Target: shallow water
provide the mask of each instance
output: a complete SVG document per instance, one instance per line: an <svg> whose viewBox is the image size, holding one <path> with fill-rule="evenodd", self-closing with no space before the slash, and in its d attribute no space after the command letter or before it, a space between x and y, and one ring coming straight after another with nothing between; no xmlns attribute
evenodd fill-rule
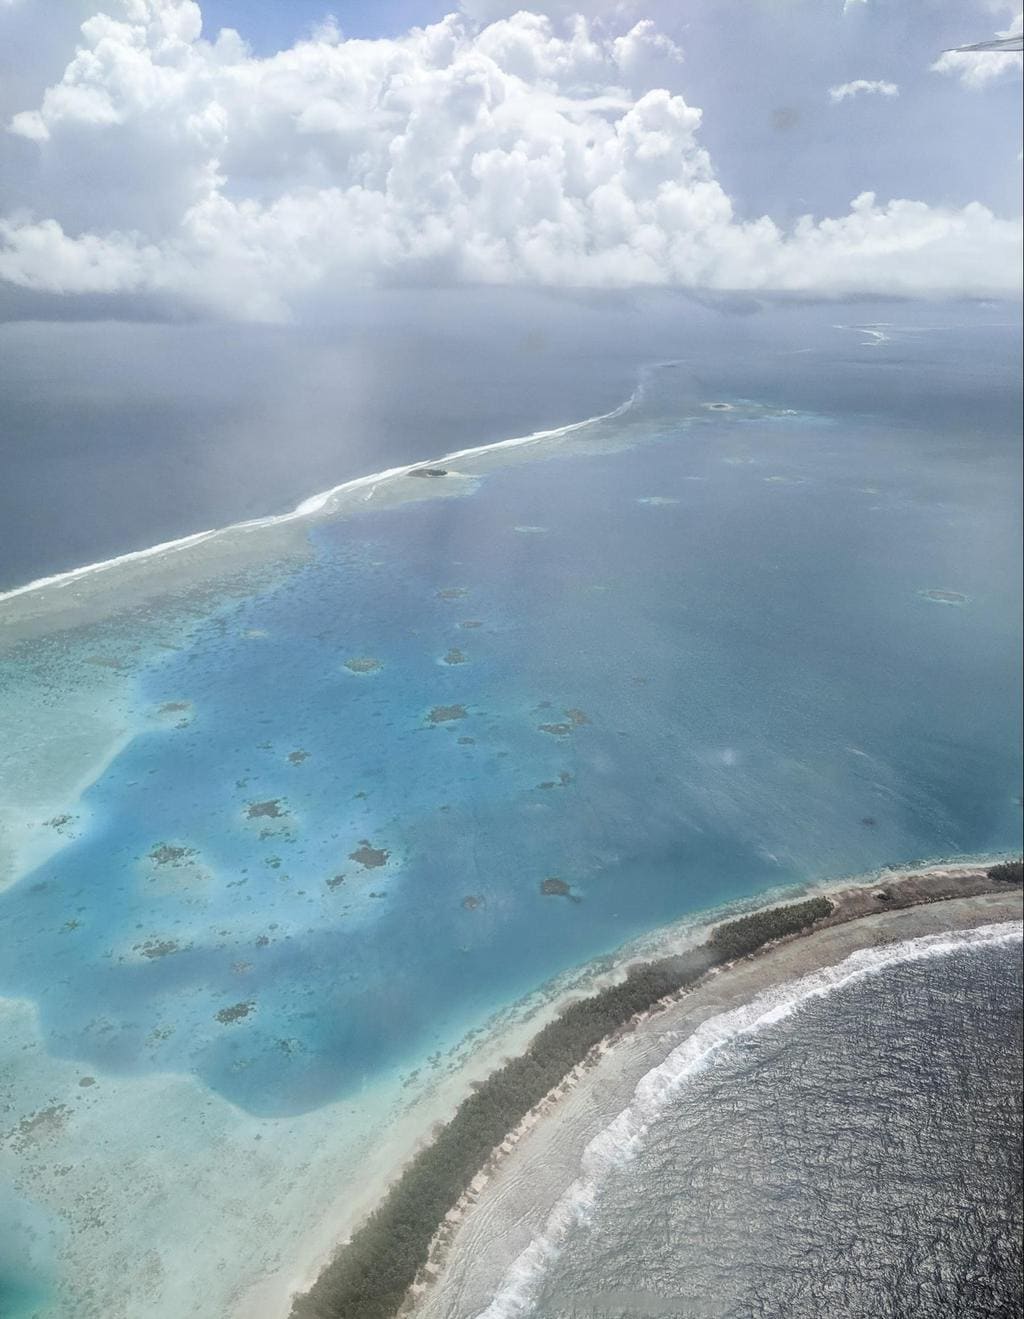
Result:
<svg viewBox="0 0 1024 1319"><path fill-rule="evenodd" d="M878 1315L988 1318L1020 1313L1021 1291L1021 962L1019 941L1000 946L962 947L941 957L901 963L801 1006L794 1016L734 1041L680 1090L646 1132L640 1149L605 1181L589 1214L567 1237L530 1308L499 1311L558 1319L729 1319L734 1316L857 1319Z"/></svg>
<svg viewBox="0 0 1024 1319"><path fill-rule="evenodd" d="M356 1151L370 1117L428 1078L466 1031L555 976L660 925L734 898L920 858L1011 850L1019 839L1015 571L1017 426L1009 374L1014 335L981 319L965 328L897 334L876 350L817 316L804 353L767 342L742 362L719 351L655 371L625 414L490 463L467 461L468 493L310 521L305 560L224 588L24 646L6 665L8 704L59 722L71 694L98 721L116 705L122 748L81 797L25 817L50 855L0 895L0 992L38 1014L9 1035L0 1171L12 1195L67 1232L22 1285L53 1285L49 1315L149 1314L223 1314L230 1290L261 1264L245 1253L251 1239L271 1240L285 1260L308 1226L268 1194L257 1233L246 1210L253 1172L237 1148L262 1140L260 1182L306 1200L307 1221L324 1198L315 1162L325 1136ZM47 734L1 754L10 784L58 773L64 742ZM237 1141L209 1219L196 1220L182 1166L213 1169L229 1132ZM84 1140L112 1152L68 1201L67 1178ZM144 1244L134 1182L118 1180L144 1156L146 1210L167 1229ZM147 1126L124 1128L133 1093L146 1094ZM166 1281L185 1257L193 1283L184 1299ZM185 1081L216 1117L189 1119Z"/></svg>

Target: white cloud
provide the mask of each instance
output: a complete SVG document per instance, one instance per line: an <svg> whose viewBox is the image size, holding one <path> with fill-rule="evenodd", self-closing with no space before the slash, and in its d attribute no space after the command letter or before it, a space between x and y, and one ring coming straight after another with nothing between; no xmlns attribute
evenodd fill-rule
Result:
<svg viewBox="0 0 1024 1319"><path fill-rule="evenodd" d="M858 79L829 88L829 96L833 103L838 103L846 99L855 97L859 95L880 95L886 97L896 97L900 94L898 84L886 81Z"/></svg>
<svg viewBox="0 0 1024 1319"><path fill-rule="evenodd" d="M563 25L523 12L481 28L457 15L394 40L344 40L330 27L267 59L256 58L232 31L203 41L198 6L189 0L107 0L111 11L90 17L62 78L9 123L36 165L20 191L33 205L0 220L0 280L37 291L145 296L217 315L284 319L345 285L420 281L611 287L646 285L793 291L810 295L877 293L997 295L1011 290L1021 227L975 204L957 210L898 199L881 205L867 192L839 219L804 219L787 232L768 218L739 221L700 140L701 111L657 83L681 68L682 52L645 21L616 37L601 35L581 18Z"/></svg>
<svg viewBox="0 0 1024 1319"><path fill-rule="evenodd" d="M628 21L638 8L638 0L540 0L532 6L525 0L461 0L459 7L464 14L482 24L490 23L503 18L508 18L525 9L532 8L541 11L548 17L571 19L584 12L588 19L601 18L623 21Z"/></svg>
<svg viewBox="0 0 1024 1319"><path fill-rule="evenodd" d="M1007 74L1020 73L1024 64L1024 56L1021 52L967 51L950 50L945 52L930 66L932 71L957 76L965 87L977 90ZM1008 38L1022 35L1024 31L1024 13L1017 13L1008 29L995 33L997 38Z"/></svg>
<svg viewBox="0 0 1024 1319"><path fill-rule="evenodd" d="M15 224L0 220L0 276L24 287L51 292L110 293L140 290L158 279L163 255L158 248L145 246L136 237L114 233L105 237L85 235L77 239L70 239L55 220L47 220L34 224Z"/></svg>

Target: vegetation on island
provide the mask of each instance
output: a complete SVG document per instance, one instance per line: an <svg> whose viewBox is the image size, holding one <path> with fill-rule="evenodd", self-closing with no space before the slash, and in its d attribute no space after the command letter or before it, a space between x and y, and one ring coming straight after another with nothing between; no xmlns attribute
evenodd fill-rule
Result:
<svg viewBox="0 0 1024 1319"><path fill-rule="evenodd" d="M793 905L766 909L723 923L714 930L709 943L718 954L718 961L730 961L753 952L767 943L801 931L814 922L829 915L832 909L830 901L823 897L816 897Z"/></svg>
<svg viewBox="0 0 1024 1319"><path fill-rule="evenodd" d="M686 953L634 966L622 981L571 1004L539 1032L522 1055L506 1063L475 1088L432 1142L411 1161L384 1199L322 1273L310 1291L294 1300L291 1319L393 1319L427 1258L431 1242L445 1218L498 1147L530 1111L603 1041L665 998L693 984L712 966L746 955L781 937L801 932L832 912L832 904L822 897L767 910L718 925L708 942Z"/></svg>
<svg viewBox="0 0 1024 1319"><path fill-rule="evenodd" d="M1024 883L1024 860L1018 859L995 864L987 870L987 877L993 880L1018 884Z"/></svg>

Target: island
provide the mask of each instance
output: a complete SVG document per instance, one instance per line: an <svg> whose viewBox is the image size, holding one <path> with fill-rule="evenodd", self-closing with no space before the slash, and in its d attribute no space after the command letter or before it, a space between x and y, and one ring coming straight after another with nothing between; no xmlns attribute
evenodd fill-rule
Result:
<svg viewBox="0 0 1024 1319"><path fill-rule="evenodd" d="M667 957L629 966L620 980L587 997L571 1002L535 1035L523 1054L510 1060L475 1087L427 1147L410 1161L374 1212L335 1255L309 1291L294 1298L291 1319L394 1319L406 1306L411 1287L427 1283L426 1267L457 1206L483 1170L492 1168L524 1120L550 1097L560 1095L566 1078L581 1066L592 1065L603 1047L699 985L705 977L817 930L920 905L988 895L1021 882L1020 860L982 868L941 868L896 876L883 887L863 883L760 910L718 924L704 943Z"/></svg>

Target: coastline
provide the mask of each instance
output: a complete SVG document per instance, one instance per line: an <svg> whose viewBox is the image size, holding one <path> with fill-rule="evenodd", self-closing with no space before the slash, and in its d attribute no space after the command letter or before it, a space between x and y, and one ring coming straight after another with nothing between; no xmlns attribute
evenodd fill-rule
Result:
<svg viewBox="0 0 1024 1319"><path fill-rule="evenodd" d="M215 1240L227 1262L221 1265L225 1274L231 1273L231 1285L243 1284L247 1280L266 1277L271 1268L284 1274L308 1257L308 1248L316 1233L321 1233L322 1249L329 1252L331 1233L323 1230L326 1222L337 1212L339 1222L346 1206L351 1217L358 1217L370 1210L382 1186L386 1186L396 1171L428 1137L432 1122L443 1122L470 1088L475 1078L500 1065L502 1052L514 1054L528 1042L529 1034L537 1029L545 1015L557 1010L554 1000L558 993L575 997L587 992L588 977L583 970L587 960L595 952L608 954L593 963L589 963L589 985L593 985L600 976L597 970L598 963L603 963L605 976L614 976L616 972L610 968L618 955L609 953L627 932L621 922L611 921L600 942L566 955L561 962L554 962L555 968L571 964L575 969L572 975L559 976L558 979L544 982L550 997L546 999L542 989L533 996L533 1015L511 1004L512 993L496 996L499 1002L489 998L480 1007L479 1019L489 1018L482 1027L477 1027L477 1019L458 1021L458 1011L448 1013L435 1019L452 1027L444 1033L444 1045L452 1044L452 1048L438 1064L431 1063L432 1073L405 1088L402 1077L389 1074L374 1088L372 1103L385 1093L390 1101L392 1091L403 1105L392 1129L389 1112L385 1120L375 1123L375 1130L366 1144L370 1147L360 1164L357 1157L351 1161L351 1169L342 1162L343 1146L353 1144L350 1133L356 1130L354 1119L340 1106L336 1110L323 1111L318 1127L328 1148L318 1147L318 1142L309 1135L289 1141L286 1139L289 1124L278 1124L278 1135L275 1136L272 1160L280 1162L276 1170L268 1157L263 1166L269 1179L272 1173L278 1182L268 1182L268 1210L239 1232L239 1226L228 1229L221 1238L216 1229L208 1229L207 1224L214 1219L212 1213L200 1229L198 1222L194 1231L183 1233L183 1240ZM56 647L66 640L83 681L92 690L96 679L124 689L129 697L136 686L133 674L138 673L148 685L153 656L149 648L154 627L163 627L165 635L180 628L179 619L191 603L187 597L179 603L173 592L180 586L184 597L186 592L194 594L198 610L204 610L208 603L217 606L235 548L238 551L237 562L244 569L246 554L252 564L274 553L286 543L294 549L294 559L300 565L294 578L288 576L291 550L279 558L281 584L283 587L282 596L290 595L292 580L301 587L305 577L301 556L315 551L322 533L330 533L324 538L333 544L381 531L382 537L389 541L393 530L396 533L410 520L443 523L470 520L474 526L481 522L475 510L499 502L506 480L533 491L541 491L549 502L559 498L559 488L566 482L571 490L572 474L591 462L589 455L598 446L611 444L619 436L639 438L640 423L650 409L644 406L619 422L606 424L559 441L557 439L463 462L458 467L465 473L488 466L497 470L479 481L467 476L453 477L450 484L444 481L405 480L404 478L378 488L369 500L363 498L368 492L365 489L350 496L334 527L328 517L311 521L294 520L283 528L271 529L266 534L258 531L247 532L239 536L227 536L223 543L211 542L179 553L150 557L148 567L139 566L97 575L93 578L93 586L86 587L84 582L70 583L65 590L54 589L50 593L55 606L61 597L60 611L53 613L52 622L60 625L81 610L74 606L74 596L92 592L103 608L112 603L109 597L119 589L122 577L133 578L138 572L141 587L143 574L146 582L152 583L159 577L167 590L163 598L158 599L144 621L130 614L125 618L124 628L120 617L96 627L97 640L106 644L95 648L102 651L96 662L116 658L122 664L120 670L101 666L94 672L91 664L78 666L78 655L89 655L81 633L73 632L52 636L51 643ZM821 790L837 810L835 815L803 809L806 803L796 800L795 810L790 811L787 799L775 817L786 822L795 842L796 860L781 848L777 849L783 861L779 868L765 867L763 874L759 869L757 880L747 876L749 882L778 884L781 875L791 883L798 877L824 873L830 876L900 857L927 856L936 849L936 843L947 848L984 847L994 838L999 844L1014 836L1003 828L986 834L984 815L978 829L965 809L958 815L954 809L948 817L925 814L930 802L927 790L931 780L914 772L927 763L927 745L908 771L901 777L893 765L898 758L881 755L873 763L858 757L854 763L862 773L855 775L866 797L897 792L899 795L886 798L893 806L893 818L900 822L892 831L893 838L885 828L884 811L877 812L881 826L873 833L860 833L860 815L874 813L872 801L867 801L861 806L859 796L844 792ZM823 763L845 775L846 760L843 757L844 753L824 761L815 761L811 755L804 755L804 747L799 747L800 754L792 749L800 741L776 736L771 744L767 744L773 765L777 755L782 758L788 750L792 756L786 768L789 784L813 784L813 768ZM216 1141L207 1148L214 1152L208 1154L208 1163L221 1163L221 1182L226 1185L231 1178L238 1188L254 1185L255 1179L249 1173L243 1173L241 1165L251 1166L249 1154L241 1139L225 1145L220 1153ZM940 629L947 625L955 640L978 622L977 612L935 609L921 607L918 597L910 599L912 616L908 619L916 627L920 616L924 616L925 624L935 624ZM551 928L558 930L563 922L567 929L577 931L589 914L587 906L576 907L561 901L538 900L538 915L544 920L538 920L537 930L549 933ZM720 766L713 747L700 763L710 763L709 780L714 779L713 786L733 804L728 779L740 779L740 773L733 773L733 760L738 759L741 764L748 750L741 744L735 757L731 748L722 749ZM207 1119L203 1116L203 1107L211 1097L200 1094L192 1103L189 1130L182 1118L182 1135L174 1138L177 1148L173 1149L172 1156L177 1158L181 1148L192 1140L198 1148L201 1124ZM643 640L657 642L656 646L631 646L630 651L636 651L641 669L649 667L656 672L671 672L672 661L668 665L661 664L661 636L645 636ZM196 1251L191 1294L198 1296L213 1294L206 1291L209 1281L212 1279L213 1261L206 1258L212 1251ZM689 892L684 876L680 876L682 900L693 907L720 900L720 894L731 892L727 882L721 886L704 883L699 897ZM486 668L450 670L448 668L429 668L429 677L439 682L488 680ZM652 932L642 936L646 955L656 955L658 941L665 931L657 924L678 912L678 907L664 909L665 915L655 914L653 919L645 920L642 927ZM537 793L537 818L540 818L540 805L547 805L555 813L571 805L575 791L583 792L589 786L581 772L581 788L562 794L557 792ZM742 798L737 791L735 800L740 804L743 817L749 825L754 814L748 808L762 804L751 799L750 786L763 787L768 796L768 782L754 777L749 771L756 768L756 762L748 760L748 776L742 786L748 794ZM524 561L531 552L535 559L550 560L557 547L555 533L550 540L512 541L514 547L522 546ZM574 754L577 745L583 754L589 751L588 742L597 743L606 731L599 725L588 731L564 739L560 745ZM937 730L948 730L941 708L933 708L930 699L923 703L922 709L929 717L920 721L924 733L934 735ZM651 711L655 720L659 712L655 693L638 693L635 705L631 702L623 708L623 724L642 706ZM223 1116L225 1134L246 1128L261 1135L266 1148L272 1143L267 1139L270 1128L252 1128L242 1116ZM660 455L651 463L652 478L628 490L630 498L636 492L647 495L650 491L664 491L655 477L665 466ZM471 917L462 917L460 908L455 909L455 920L473 922L474 938L480 925L499 915L496 903ZM138 682L139 708L130 710L133 717L138 716L131 728L145 729L153 709L142 700L143 682ZM723 469L731 483L733 478L742 479L749 485L761 477L755 465L750 470L732 466ZM474 1054L471 1071L462 1061L470 1053L469 1037L476 1034L475 1044L488 1044L491 1050L491 1063L482 1062L483 1047ZM485 751L482 740L479 750L455 752L455 756L468 766L482 763L482 756L491 753L490 744ZM108 1130L116 1125L115 1110L95 1110L96 1137L103 1135L102 1121ZM196 574L204 564L211 568L211 587L206 591L192 591L196 579ZM561 528L556 520L532 515L533 510L524 507L523 516L515 518L525 524L548 521L553 534ZM372 510L388 508L407 494L410 500L420 500L406 509L396 507L393 515L374 517ZM618 464L609 464L624 469L640 462L642 445L638 443L635 451L627 450ZM834 828L836 819L841 816L843 823L847 824L853 847L837 845L840 831ZM962 769L959 759L954 759L948 774L951 790L957 790ZM632 827L628 816L624 817L625 829L615 830L623 839L627 858L630 856L628 848L632 844ZM243 1236L260 1232L268 1244L266 1251L255 1251ZM935 583L942 584L945 578L919 574L909 579L911 587ZM166 693L168 699L192 695L187 689L188 675L184 675L183 683L173 683L174 689ZM290 1201L278 1193L278 1186L293 1176L297 1189ZM666 632L669 653L676 651L686 635L676 636L672 631ZM380 653L377 647L351 647L341 652L343 655ZM512 651L512 645L504 634L493 644L495 653ZM147 1142L140 1141L134 1133L122 1141L126 1154L135 1146L144 1147ZM644 518L659 518L666 526L669 520L677 517L672 511L636 515ZM314 759L306 770L295 771L311 776L319 773L324 761ZM783 900L783 894L756 897L751 893L746 901L763 903L772 900ZM264 634L264 640L256 641L251 646L253 653L269 649L264 643L273 633ZM861 745L855 737L836 744L841 749L850 741L849 755L857 755L854 745ZM630 881L629 866L622 873L621 892L628 893ZM7 613L10 617L17 611L12 606L22 607L17 600L0 609L0 616ZM462 800L459 785L454 781L451 793L446 794L448 800ZM572 694L572 703L590 707L593 714L596 706L579 696ZM83 1258L88 1241L84 1214L80 1260ZM596 585L592 588L581 580L573 586L574 591L606 589ZM28 1113L49 1100L49 1096L39 1100L38 1105L23 1104L19 1110ZM195 733L183 735L179 741L185 742L189 736L202 736L202 722L194 723ZM700 941L700 936L695 933L688 939L679 932L679 942L683 945ZM423 1085L426 1081L431 1090L428 1103L420 1103ZM958 740L950 734L946 743L973 747L974 742ZM63 1190L59 1187L50 1191L50 1199L59 1205ZM461 699L462 692L436 696L437 701ZM46 815L56 817L63 810L63 804L48 807ZM525 777L531 782L552 777L547 771ZM170 1168L177 1180L177 1171L166 1153L163 1156L163 1168ZM240 585L249 590L255 577L246 572L247 581L240 576ZM541 976L525 976L523 989L540 981ZM154 969L159 972L180 965L174 961L162 963ZM124 1233L125 1242L140 1240L142 1232ZM347 1206L344 1203L345 1188L355 1192L360 1202L355 1204L355 1196L350 1198ZM880 606L889 606L888 588L879 594ZM87 1099L94 1102L100 1093L94 1085L88 1090ZM104 825L102 811L92 817L99 831ZM481 654L490 643L485 640L484 634L477 633ZM740 867L734 867L727 880L743 878ZM387 674L386 680L403 677L396 666ZM695 861L692 870L695 876L704 878L700 863ZM280 1245L273 1245L274 1232L288 1232L285 1239L278 1238ZM987 739L998 750L1005 735ZM1000 781L996 786L1001 794L1008 780L1000 771ZM532 649L547 662L547 651L543 646ZM312 1131L317 1125L312 1119L302 1124L305 1131ZM274 796L281 788L259 792L258 796ZM765 487L775 494L785 494L785 487ZM460 499L461 494L467 496L465 503L446 503L446 499ZM624 918L630 915L630 907L617 908L612 914L622 911ZM362 510L370 511L371 517L359 520L356 516ZM926 651L920 650L921 638L915 635L917 657ZM696 614L690 615L699 630L703 625ZM690 437L681 437L680 450L686 448ZM69 1086L77 1086L77 1078L69 1073ZM674 457L668 446L665 447L665 461ZM702 487L688 487L694 494L703 494ZM589 538L581 534L579 545L584 548ZM695 682L687 689L697 695L699 687ZM850 708L860 717L860 708L851 701ZM35 647L24 647L26 657L30 658ZM610 590L620 590L617 579L607 578L614 583ZM342 691L354 690L351 679L342 680L349 683ZM105 788L101 784L97 800L102 802ZM315 625L315 608L309 610L310 621ZM171 663L176 668L182 667L172 653ZM539 739L542 750L549 744L547 738ZM906 821L912 822L913 832L902 827ZM553 759L562 754L553 743ZM198 1276L202 1266L207 1270L208 1278ZM238 1311L251 1319L256 1311ZM342 597L340 613L344 616L346 601ZM89 1147L89 1138L83 1138L81 1144L86 1149ZM306 1178L306 1190L299 1185L300 1177ZM64 602L74 607L67 614L64 611ZM787 785L784 795L788 799L793 789ZM390 839L379 839L374 835L374 842L394 842ZM65 1143L74 1156L74 1142ZM244 1202L249 1197L239 1192L238 1200ZM451 872L457 885L459 869ZM122 1223L130 1224L130 1215L126 1213ZM347 893L343 889L338 898L347 900ZM136 648L136 640L144 642L141 651ZM935 656L947 654L936 646ZM232 1214L229 1206L224 1219L230 1220ZM581 559L583 569L590 567L586 559ZM888 737L878 739L879 744L890 742ZM893 588L892 599L895 599L899 583ZM965 712L969 720L974 714L973 709ZM97 701L97 706L107 705L106 699ZM795 692L801 692L798 683L792 684ZM879 748L865 742L871 752ZM48 835L49 829L38 829L37 832ZM503 950L511 943L500 940ZM362 685L361 695L367 691L367 684ZM511 770L511 757L504 764ZM757 819L751 832L757 834ZM90 817L83 815L83 823L88 823ZM615 893L611 883L604 887ZM593 597L597 602L610 597ZM904 845L902 838L908 838L910 845ZM338 601L332 601L338 614ZM717 436L718 426L710 429ZM456 573L451 580L462 580ZM953 581L953 585L972 585ZM531 937L530 930L526 930L527 941ZM465 1047L458 1043L459 1039L466 1041ZM447 730L437 733L435 741ZM63 862L57 864L70 872ZM221 576L213 575L213 566ZM305 738L296 739L305 746ZM856 802L857 809L850 808L850 804ZM757 617L756 610L747 617ZM402 567L407 560L400 556ZM93 647L91 641L87 644L90 652ZM830 727L827 717L823 726ZM456 900L461 898L461 892L456 893ZM1006 811L999 811L1000 820ZM546 461L554 455L555 462ZM311 565L317 571L320 564ZM533 798L530 798L530 807L533 809ZM215 1308L220 1309L219 1297ZM778 802L769 802L769 805L779 805ZM458 617L453 610L450 617ZM216 1106L219 1114L223 1106ZM375 1116L382 1116L378 1108ZM550 546L550 552L545 551L545 546ZM261 1193L256 1192L256 1203ZM743 727L752 727L749 721ZM667 794L675 790L670 786ZM178 1170L185 1171L179 1163ZM180 642L182 637L172 638ZM271 1254L276 1249L276 1258ZM531 886L535 894L536 885ZM481 762L477 761L477 757L481 758Z"/></svg>
<svg viewBox="0 0 1024 1319"><path fill-rule="evenodd" d="M226 595L243 595L301 566L311 555L303 524L341 513L348 501L356 511L373 500L375 509L437 497L457 497L473 489L489 458L565 436L625 414L641 396L654 363L641 369L634 392L613 410L561 426L466 448L354 478L302 499L292 510L197 532L0 591L0 660L7 655L26 671L48 652L37 649L59 634L73 632L105 652L110 636L102 626L125 621L124 636L113 639L118 651L132 656L75 676L77 712L69 735L66 714L49 699L7 712L16 725L9 739L18 752L0 756L0 779L9 800L0 807L0 891L12 885L62 847L68 838L45 830L45 818L69 818L84 828L83 795L144 725L140 724L129 682L139 647L177 649L176 631L188 631L197 617L188 592L222 589ZM484 460L480 473L447 472L443 481L410 478L414 471L464 460ZM159 598L165 608L155 630L148 606ZM37 747L59 745L61 754L41 760ZM26 657L21 646L36 646Z"/></svg>
<svg viewBox="0 0 1024 1319"><path fill-rule="evenodd" d="M476 1258L482 1248L475 1227L489 1212L480 1206L502 1199L518 1174L505 1172L536 1146L540 1138L533 1133L547 1130L565 1109L586 1110L596 1079L604 1088L611 1074L623 1109L637 1080L658 1063L669 1035L678 1042L682 1018L691 1017L693 1024L720 1011L724 1002L748 1001L766 983L784 983L805 970L830 965L852 949L1008 919L1020 920L1020 889L987 878L987 862L943 864L883 872L854 883L847 881L805 888L802 895L828 896L834 910L814 927L765 946L753 955L704 970L677 992L654 1003L604 1038L508 1131L437 1225L427 1259L398 1313L436 1319L479 1313L476 1309L443 1308L450 1282L462 1296L468 1255ZM614 972L591 981L591 996L597 984L621 982L638 961L635 944L630 955L617 959ZM570 1143L563 1150L548 1149L548 1158L566 1171L565 1185L572 1181ZM314 1275L306 1270L303 1277L293 1277L291 1296L300 1302ZM544 1206L533 1202L522 1208L518 1222L533 1221ZM581 999L578 989L551 1005L551 1013ZM660 946L678 960L679 939L668 936ZM351 1220L334 1235L337 1243L353 1227ZM437 1127L431 1143L422 1143L416 1158L437 1143ZM754 914L778 908L761 900ZM692 920L689 950L696 950L692 934L702 926ZM389 1193L409 1164L393 1178L381 1198ZM874 896L882 886L891 894L886 902ZM320 1255L320 1279L331 1256ZM511 1238L503 1234L502 1249L510 1249ZM652 935L643 951L650 957ZM331 1314L327 1306L315 1313Z"/></svg>
<svg viewBox="0 0 1024 1319"><path fill-rule="evenodd" d="M0 592L0 640L12 644L103 619L149 603L157 597L235 577L276 557L282 566L303 561L308 554L304 533L295 533L306 522L341 514L347 506L381 508L437 497L452 497L466 493L495 461L512 460L511 452L561 438L626 414L643 395L649 373L666 363L652 363L640 370L637 387L622 403L609 411L556 427L465 448L352 478L301 500L292 510L204 530L28 582ZM109 572L119 570L117 600L104 602L96 596ZM411 474L427 468L447 468L441 481L415 479ZM467 461L480 469L460 472L450 465ZM264 533L258 549L252 542L252 533ZM382 489L388 493L385 499L377 497Z"/></svg>
<svg viewBox="0 0 1024 1319"><path fill-rule="evenodd" d="M483 1314L519 1314L521 1277L508 1290L509 1309L491 1302L527 1251L526 1268L552 1246L549 1239L535 1246L561 1207L560 1200L575 1183L591 1146L630 1105L641 1082L709 1022L815 974L835 968L852 956L871 950L885 951L908 941L943 940L948 934L954 944L974 930L1011 923L1018 929L1022 914L1022 890L1005 886L1000 892L973 892L965 896L929 897L911 905L822 924L710 973L696 986L645 1014L572 1073L509 1137L435 1238L431 1259L400 1313L416 1319L482 1319Z"/></svg>

